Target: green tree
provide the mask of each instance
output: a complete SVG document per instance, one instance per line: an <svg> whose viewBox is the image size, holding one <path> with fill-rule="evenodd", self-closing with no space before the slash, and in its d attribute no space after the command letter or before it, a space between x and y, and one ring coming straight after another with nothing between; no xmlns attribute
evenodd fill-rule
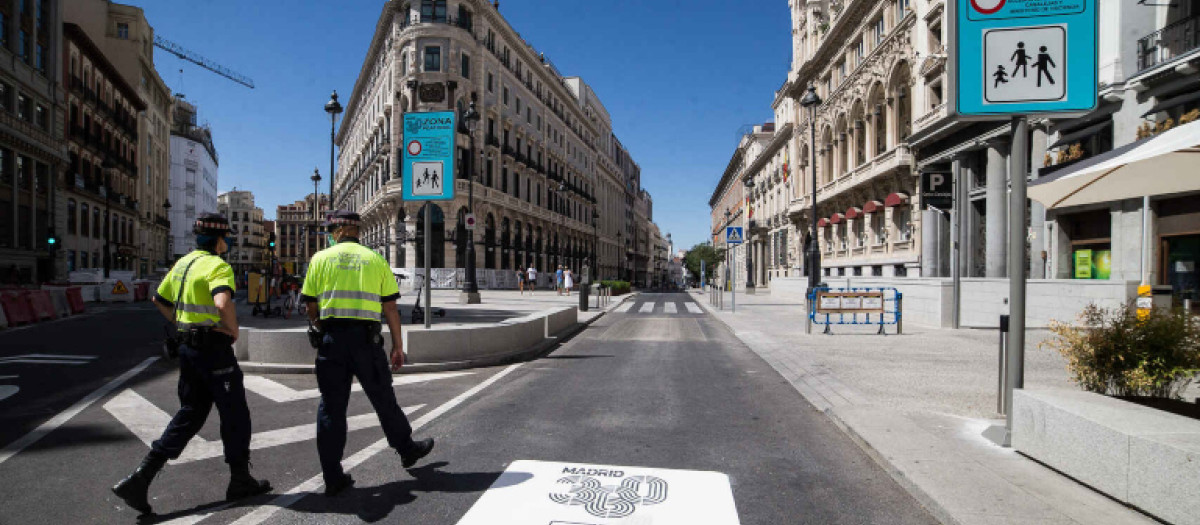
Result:
<svg viewBox="0 0 1200 525"><path fill-rule="evenodd" d="M716 248L708 244L701 243L694 246L687 252L684 258L684 264L686 269L693 275L699 278L701 274L701 261L704 261L705 273L706 279L711 282L717 266L724 261L725 255L725 250Z"/></svg>

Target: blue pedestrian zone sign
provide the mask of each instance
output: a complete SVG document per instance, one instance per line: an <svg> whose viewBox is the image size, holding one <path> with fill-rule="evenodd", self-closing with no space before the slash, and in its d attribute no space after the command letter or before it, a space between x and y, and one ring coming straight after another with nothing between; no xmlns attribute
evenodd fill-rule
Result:
<svg viewBox="0 0 1200 525"><path fill-rule="evenodd" d="M744 243L743 227L726 227L726 243L735 245Z"/></svg>
<svg viewBox="0 0 1200 525"><path fill-rule="evenodd" d="M1005 117L1015 115L1050 114L1068 115L1090 111L1096 107L1098 87L1097 0L953 0L949 2L951 26L951 44L948 52L950 92L956 115L969 118Z"/></svg>
<svg viewBox="0 0 1200 525"><path fill-rule="evenodd" d="M405 113L402 154L402 200L428 201L449 200L454 199L456 118L454 112L427 112L423 113Z"/></svg>

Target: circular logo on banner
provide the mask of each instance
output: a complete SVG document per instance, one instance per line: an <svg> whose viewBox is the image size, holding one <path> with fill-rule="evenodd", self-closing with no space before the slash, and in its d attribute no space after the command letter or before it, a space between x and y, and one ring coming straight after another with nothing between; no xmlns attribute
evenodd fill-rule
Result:
<svg viewBox="0 0 1200 525"><path fill-rule="evenodd" d="M971 0L971 4L974 9L982 14L989 15L995 13L1005 6L1006 0Z"/></svg>
<svg viewBox="0 0 1200 525"><path fill-rule="evenodd" d="M408 143L407 149L408 153L412 156L416 156L420 154L422 150L422 146L420 142L416 140L414 140Z"/></svg>

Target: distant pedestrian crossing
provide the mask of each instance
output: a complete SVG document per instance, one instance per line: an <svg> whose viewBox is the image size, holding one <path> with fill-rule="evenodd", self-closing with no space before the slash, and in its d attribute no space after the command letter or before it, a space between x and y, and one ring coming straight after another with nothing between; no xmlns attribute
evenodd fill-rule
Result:
<svg viewBox="0 0 1200 525"><path fill-rule="evenodd" d="M668 296L662 297L642 296L619 305L613 312L635 315L703 315L704 311L699 305L683 296L675 297Z"/></svg>

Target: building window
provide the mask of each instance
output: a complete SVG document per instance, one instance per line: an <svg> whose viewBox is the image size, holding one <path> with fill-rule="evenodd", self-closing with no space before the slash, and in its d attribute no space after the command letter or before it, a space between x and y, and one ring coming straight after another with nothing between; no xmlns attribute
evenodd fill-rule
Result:
<svg viewBox="0 0 1200 525"><path fill-rule="evenodd" d="M488 92L494 92L494 76L491 72L487 72L487 88Z"/></svg>
<svg viewBox="0 0 1200 525"><path fill-rule="evenodd" d="M129 40L129 25L126 23L117 23L117 38L124 40Z"/></svg>
<svg viewBox="0 0 1200 525"><path fill-rule="evenodd" d="M521 99L518 97L516 97L515 100L516 114L520 115L522 108Z"/></svg>
<svg viewBox="0 0 1200 525"><path fill-rule="evenodd" d="M102 225L101 214L101 210L96 206L93 210L92 219L92 225L93 229L92 236L97 239L101 238L101 229ZM98 262L98 255L96 259Z"/></svg>
<svg viewBox="0 0 1200 525"><path fill-rule="evenodd" d="M447 16L447 9L446 0L422 0L421 7L421 22L446 22Z"/></svg>
<svg viewBox="0 0 1200 525"><path fill-rule="evenodd" d="M441 71L441 55L439 46L429 46L425 48L424 71L429 72L436 72Z"/></svg>
<svg viewBox="0 0 1200 525"><path fill-rule="evenodd" d="M30 34L23 29L19 31L18 52L18 57L28 64L30 59L29 53L30 39Z"/></svg>
<svg viewBox="0 0 1200 525"><path fill-rule="evenodd" d="M77 230L77 205L75 199L68 199L67 206L67 234L76 234Z"/></svg>
<svg viewBox="0 0 1200 525"><path fill-rule="evenodd" d="M35 111L35 122L37 126L43 130L49 130L48 112L46 108L40 105L37 105Z"/></svg>
<svg viewBox="0 0 1200 525"><path fill-rule="evenodd" d="M17 97L17 112L20 119L28 122L32 122L32 103L30 98L23 93L19 93Z"/></svg>
<svg viewBox="0 0 1200 525"><path fill-rule="evenodd" d="M905 17L907 13L909 6L909 0L897 0L896 5L896 19L897 23Z"/></svg>
<svg viewBox="0 0 1200 525"><path fill-rule="evenodd" d="M35 58L34 65L37 70L44 72L46 71L45 54L45 47L42 43L35 44Z"/></svg>
<svg viewBox="0 0 1200 525"><path fill-rule="evenodd" d="M69 272L76 271L76 250L69 250L67 253L67 269Z"/></svg>
<svg viewBox="0 0 1200 525"><path fill-rule="evenodd" d="M462 52L461 57L461 75L465 78L470 78L470 56Z"/></svg>
<svg viewBox="0 0 1200 525"><path fill-rule="evenodd" d="M873 33L874 33L875 45L879 45L883 40L886 34L885 22L882 16L874 22L874 26Z"/></svg>
<svg viewBox="0 0 1200 525"><path fill-rule="evenodd" d="M3 12L0 12L0 43L5 47L7 47L9 43L9 35L8 28L9 18L7 14Z"/></svg>
<svg viewBox="0 0 1200 525"><path fill-rule="evenodd" d="M502 88L502 101L504 105L508 105L509 103L509 91L507 87L503 87L505 88Z"/></svg>

